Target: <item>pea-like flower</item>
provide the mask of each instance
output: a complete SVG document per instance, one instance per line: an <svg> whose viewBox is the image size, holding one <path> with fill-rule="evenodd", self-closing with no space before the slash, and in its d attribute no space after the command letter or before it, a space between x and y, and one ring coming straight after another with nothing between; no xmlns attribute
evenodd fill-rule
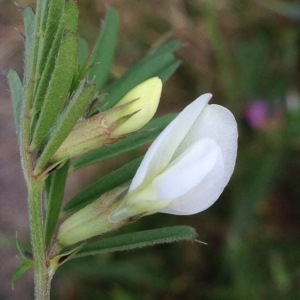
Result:
<svg viewBox="0 0 300 300"><path fill-rule="evenodd" d="M207 105L211 98L211 94L204 94L184 109L168 126L151 145L133 179L128 192L118 208L109 219L114 223L132 216L149 214L160 212L178 215L189 215L198 213L208 208L217 200L230 179L234 169L237 153L237 125L234 117L230 111L219 105Z"/></svg>
<svg viewBox="0 0 300 300"><path fill-rule="evenodd" d="M227 184L233 172L237 154L237 125L234 117L230 111L219 105L207 105L212 95L206 94L201 96L187 107L170 123L149 148L127 191L127 186L122 186L102 195L99 199L80 210L63 222L60 228L57 239L60 246L67 246L121 227L143 216L159 212L180 215L189 215L201 212L213 204L218 198Z"/></svg>

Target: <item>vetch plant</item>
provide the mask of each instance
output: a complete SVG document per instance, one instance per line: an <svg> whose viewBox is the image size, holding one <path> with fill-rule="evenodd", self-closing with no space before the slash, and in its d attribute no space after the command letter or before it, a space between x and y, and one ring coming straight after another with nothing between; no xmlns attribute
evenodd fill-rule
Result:
<svg viewBox="0 0 300 300"><path fill-rule="evenodd" d="M208 208L220 195L230 178L235 164L237 145L237 130L234 118L228 110L218 105L208 105L210 94L201 96L186 108L175 118L173 113L152 120L158 106L163 84L180 65L173 53L179 46L178 41L171 41L154 50L113 82L110 75L117 43L119 24L117 10L108 8L103 28L94 48L88 54L86 41L78 38L78 9L75 1L57 0L37 0L35 11L29 7L23 9L25 45L24 75L22 80L15 71L10 70L7 75L10 87L22 165L28 190L28 201L31 243L32 248L29 256L17 241L22 260L13 277L13 283L28 269L34 268L35 299L49 299L52 278L57 268L65 262L78 257L132 249L177 241L194 241L198 237L193 227L183 226L160 228L120 235L108 238L103 234L119 228L143 216L159 212L178 214L194 214ZM65 186L69 173L91 164L98 163L153 142L144 158L136 158L103 177L76 195L63 206ZM100 235L97 241L88 239Z"/></svg>

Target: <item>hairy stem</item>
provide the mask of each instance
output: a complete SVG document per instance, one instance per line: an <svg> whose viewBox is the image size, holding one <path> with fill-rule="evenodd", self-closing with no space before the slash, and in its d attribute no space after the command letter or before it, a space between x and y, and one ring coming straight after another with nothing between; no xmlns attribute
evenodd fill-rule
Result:
<svg viewBox="0 0 300 300"><path fill-rule="evenodd" d="M24 174L28 190L28 202L31 240L33 254L34 264L35 299L42 300L50 299L50 286L51 276L49 276L49 272L47 264L47 257L46 248L44 242L43 209L43 203L42 196L45 178L35 178L33 175L33 163L32 154L29 150L30 138L30 126L31 120L29 112L31 106L27 103L31 101L28 98L32 96L32 91L27 89L24 101L20 144L21 160Z"/></svg>
<svg viewBox="0 0 300 300"><path fill-rule="evenodd" d="M37 178L33 176L33 172L34 166L32 154L29 150L29 146L31 141L31 120L32 122L31 110L34 86L34 77L32 73L26 88L22 111L22 121L20 141L20 147L21 161L25 179L27 184L28 194L28 203L31 241L34 263L34 275L35 295L35 299L40 300L45 300L50 299L50 287L51 277L49 274L46 249L44 242L43 210L43 203L42 196L45 178ZM35 64L36 58L35 55L33 64Z"/></svg>
<svg viewBox="0 0 300 300"><path fill-rule="evenodd" d="M28 194L29 214L30 220L31 240L34 262L34 267L35 299L42 300L50 299L50 287L51 277L49 273L47 260L47 256L45 248L44 238L43 231L43 218L42 201L43 181L38 181L36 180L31 182L28 190L29 196Z"/></svg>
<svg viewBox="0 0 300 300"><path fill-rule="evenodd" d="M20 145L21 159L23 170L27 185L28 191L28 205L29 209L30 231L34 263L34 267L35 299L42 300L50 299L50 286L51 276L49 276L49 272L47 264L47 257L46 248L44 242L43 209L43 203L42 196L45 178L35 178L33 175L33 164L32 155L28 150L30 142L30 127L31 119L29 113L28 99L31 95L31 91L27 91L24 102L23 111Z"/></svg>
<svg viewBox="0 0 300 300"><path fill-rule="evenodd" d="M34 98L34 89L36 82L36 70L38 62L38 53L40 49L40 38L43 25L45 21L46 8L50 0L37 0L35 20L35 39L33 49L32 65L30 67L30 74L25 87L25 93L22 110L20 142L20 151L22 167L28 190L28 209L30 225L30 232L33 258L34 262L34 273L35 295L35 300L45 300L50 299L50 284L53 273L50 270L48 260L48 255L45 244L44 237L43 202L43 190L46 177L38 177L33 175L35 154L31 152L29 147L31 142L32 105Z"/></svg>

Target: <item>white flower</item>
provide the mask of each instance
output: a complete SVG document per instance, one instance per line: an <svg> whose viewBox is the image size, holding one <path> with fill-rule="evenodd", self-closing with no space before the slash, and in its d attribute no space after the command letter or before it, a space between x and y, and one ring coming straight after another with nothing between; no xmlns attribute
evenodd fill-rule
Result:
<svg viewBox="0 0 300 300"><path fill-rule="evenodd" d="M217 200L230 179L234 169L237 153L237 125L234 117L230 111L220 105L207 105L211 98L211 94L204 94L189 105L173 120L151 145L133 179L128 192L120 205L110 218L111 222L118 222L126 218L141 215L146 215L158 212L180 215L188 215L198 213L208 208Z"/></svg>
<svg viewBox="0 0 300 300"><path fill-rule="evenodd" d="M230 111L220 105L207 105L212 95L206 94L200 97L182 111L166 128L151 145L130 185L128 192L124 195L126 186L121 186L110 192L103 194L99 199L80 210L63 222L58 232L57 241L60 246L69 246L97 235L117 229L142 216L160 212L179 215L189 215L203 211L213 204L218 198L232 175L235 164L237 152L237 126L234 117Z"/></svg>

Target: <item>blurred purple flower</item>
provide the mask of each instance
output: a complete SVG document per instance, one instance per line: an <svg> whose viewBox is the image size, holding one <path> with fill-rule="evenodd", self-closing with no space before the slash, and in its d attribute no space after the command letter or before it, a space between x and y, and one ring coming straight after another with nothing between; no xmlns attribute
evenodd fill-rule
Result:
<svg viewBox="0 0 300 300"><path fill-rule="evenodd" d="M253 102L246 108L244 115L246 121L251 127L256 129L260 129L264 128L268 120L269 116L269 107L267 102L263 100L257 100Z"/></svg>

